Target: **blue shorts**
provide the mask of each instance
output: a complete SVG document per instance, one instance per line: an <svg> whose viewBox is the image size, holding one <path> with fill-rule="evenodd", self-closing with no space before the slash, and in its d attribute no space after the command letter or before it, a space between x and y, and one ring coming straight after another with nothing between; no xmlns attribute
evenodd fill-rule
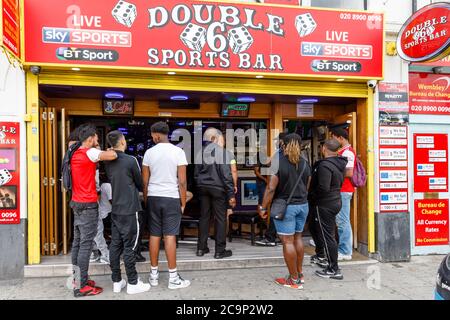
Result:
<svg viewBox="0 0 450 320"><path fill-rule="evenodd" d="M287 210L285 216L283 220L278 220L274 219L275 226L276 228L277 234L282 235L293 235L297 233L303 232L304 226L307 219L309 208L308 204L294 205L288 205Z"/></svg>

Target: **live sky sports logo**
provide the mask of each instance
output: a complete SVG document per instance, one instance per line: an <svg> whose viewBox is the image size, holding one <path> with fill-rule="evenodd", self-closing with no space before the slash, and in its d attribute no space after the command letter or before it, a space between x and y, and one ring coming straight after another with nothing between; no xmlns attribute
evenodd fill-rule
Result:
<svg viewBox="0 0 450 320"><path fill-rule="evenodd" d="M354 45L344 44L330 43L308 42L301 42L301 55L304 56L325 57L328 58L347 58L368 59L372 59L373 55L373 47L370 45Z"/></svg>
<svg viewBox="0 0 450 320"><path fill-rule="evenodd" d="M75 29L43 27L42 32L42 41L45 43L58 43L82 45L108 46L117 47L132 47L132 34L129 32L112 31L102 30Z"/></svg>

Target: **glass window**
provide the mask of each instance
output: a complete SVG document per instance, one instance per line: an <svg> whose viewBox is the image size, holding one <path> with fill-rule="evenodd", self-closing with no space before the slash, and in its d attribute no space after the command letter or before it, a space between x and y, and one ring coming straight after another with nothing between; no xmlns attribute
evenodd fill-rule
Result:
<svg viewBox="0 0 450 320"><path fill-rule="evenodd" d="M365 10L364 5L365 1L361 0L311 0L311 6L316 7L333 8L350 9L361 10Z"/></svg>

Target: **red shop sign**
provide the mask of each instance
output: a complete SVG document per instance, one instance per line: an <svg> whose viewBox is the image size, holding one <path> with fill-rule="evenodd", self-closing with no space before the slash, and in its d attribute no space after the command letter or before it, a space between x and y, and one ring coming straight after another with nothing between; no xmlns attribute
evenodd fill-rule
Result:
<svg viewBox="0 0 450 320"><path fill-rule="evenodd" d="M415 242L416 246L449 245L449 203L448 199L426 199L422 200L414 200L415 224Z"/></svg>
<svg viewBox="0 0 450 320"><path fill-rule="evenodd" d="M20 224L20 140L19 123L15 122L0 122L0 224Z"/></svg>
<svg viewBox="0 0 450 320"><path fill-rule="evenodd" d="M446 115L450 115L450 75L441 74L411 73L409 73L409 94L410 114L425 114Z"/></svg>
<svg viewBox="0 0 450 320"><path fill-rule="evenodd" d="M448 134L421 133L413 135L414 143L414 192L448 192Z"/></svg>
<svg viewBox="0 0 450 320"><path fill-rule="evenodd" d="M400 30L397 40L397 49L399 54L402 59L413 62L420 62L438 60L448 55L450 48L450 4L441 2L429 5L424 7L412 15L406 22Z"/></svg>
<svg viewBox="0 0 450 320"><path fill-rule="evenodd" d="M301 0L264 0L264 3L267 4L275 4L292 5L301 6Z"/></svg>
<svg viewBox="0 0 450 320"><path fill-rule="evenodd" d="M1 4L2 12L0 19L2 19L2 23L0 23L0 27L3 26L0 31L0 35L2 35L1 43L13 53L16 57L20 57L20 19L19 0L1 0Z"/></svg>
<svg viewBox="0 0 450 320"><path fill-rule="evenodd" d="M26 0L25 5L25 59L27 64L111 67L125 67L129 69L164 70L182 70L201 73L210 72L233 74L296 76L336 77L381 79L383 74L383 14L379 13L328 10L293 6L225 2L169 0L161 1L135 0L131 1L113 0L92 1L84 0Z"/></svg>
<svg viewBox="0 0 450 320"><path fill-rule="evenodd" d="M411 65L424 66L435 66L450 67L450 56L447 56L439 60L431 62L418 63L414 63Z"/></svg>

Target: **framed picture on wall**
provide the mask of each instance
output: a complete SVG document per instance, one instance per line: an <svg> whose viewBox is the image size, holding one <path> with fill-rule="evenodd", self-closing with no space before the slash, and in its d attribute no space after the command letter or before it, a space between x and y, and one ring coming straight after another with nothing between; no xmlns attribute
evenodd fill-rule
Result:
<svg viewBox="0 0 450 320"><path fill-rule="evenodd" d="M256 180L241 180L241 206L254 206L258 205L258 193L257 184Z"/></svg>

